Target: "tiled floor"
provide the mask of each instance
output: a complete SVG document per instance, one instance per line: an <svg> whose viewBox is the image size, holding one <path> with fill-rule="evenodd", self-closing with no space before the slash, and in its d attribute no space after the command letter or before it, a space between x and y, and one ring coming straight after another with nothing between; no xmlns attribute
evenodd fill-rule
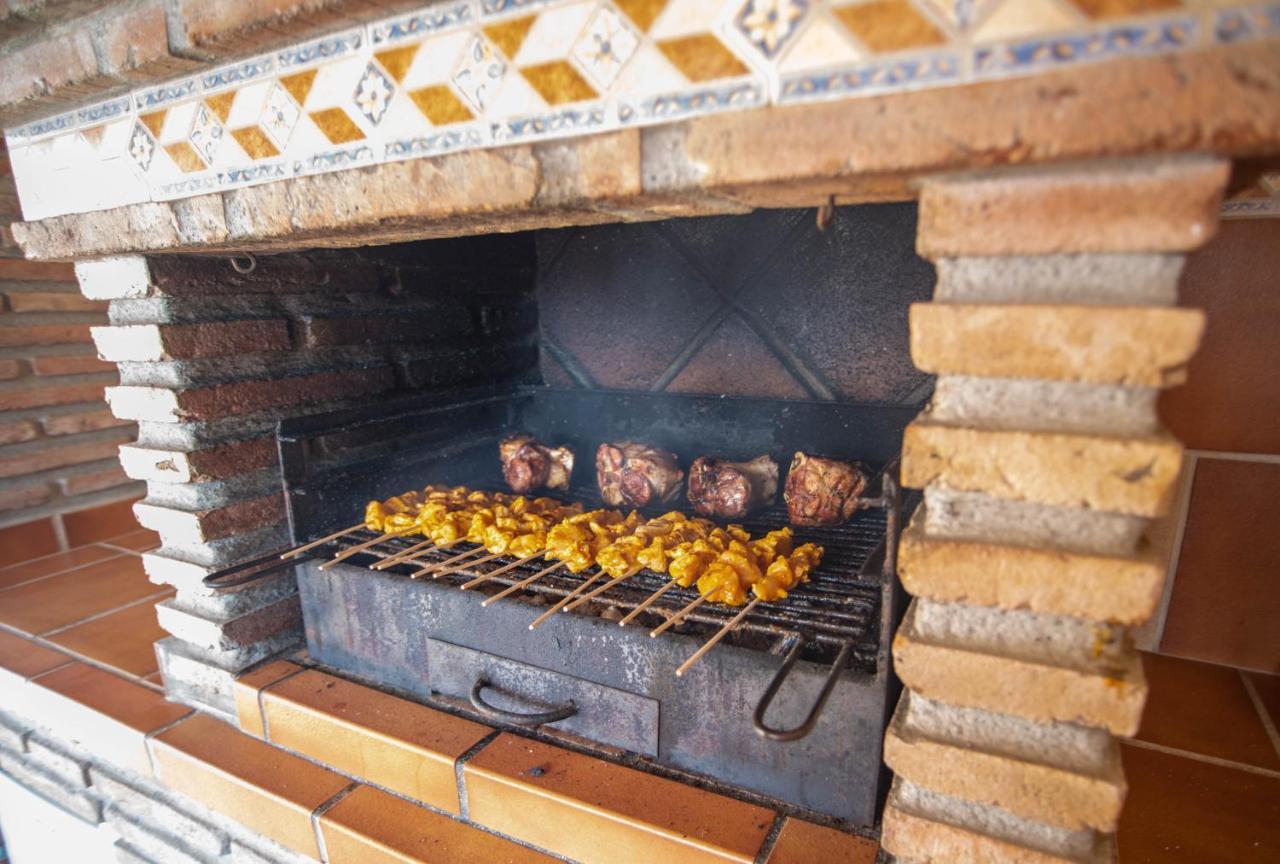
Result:
<svg viewBox="0 0 1280 864"><path fill-rule="evenodd" d="M1118 834L1122 864L1280 861L1280 678L1163 656L1147 655L1144 661L1152 690L1144 723L1135 740L1122 745L1130 791ZM152 643L163 635L155 620L154 603L170 592L147 582L138 553L156 544L155 534L134 530L77 548L0 567L0 665L25 677L55 668L76 693L101 696L94 708L133 728L161 728L172 719L163 712L181 710L163 703ZM373 816L352 801L323 826L337 843ZM812 860L814 850L835 841L798 822L812 831L792 830L786 848L794 847L795 860ZM113 706L122 686L134 690L138 683L152 689L153 697L138 689L123 707ZM43 686L58 699L58 682L48 679ZM849 836L826 832L847 845ZM83 662L65 666L71 657Z"/></svg>

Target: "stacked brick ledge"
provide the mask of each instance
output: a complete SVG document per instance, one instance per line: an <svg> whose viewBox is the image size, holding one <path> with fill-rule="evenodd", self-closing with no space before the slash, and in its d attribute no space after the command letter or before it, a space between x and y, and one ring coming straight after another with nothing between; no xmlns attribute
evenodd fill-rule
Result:
<svg viewBox="0 0 1280 864"><path fill-rule="evenodd" d="M1155 419L1155 394L1181 381L1204 329L1202 312L1172 308L1183 255L1213 234L1227 163L1209 157L1133 159L953 175L926 181L921 189L918 251L938 263L935 299L910 310L911 352L916 366L939 376L932 404L905 430L902 484L924 490L926 500L901 538L899 572L913 599L894 640L895 669L906 687L885 738L885 761L896 774L883 819L883 846L904 861L1102 862L1114 858L1114 837L1126 791L1117 738L1136 734L1148 689L1130 631L1153 615L1162 590L1168 550L1154 546L1151 523L1169 513L1177 488L1183 450Z"/></svg>
<svg viewBox="0 0 1280 864"><path fill-rule="evenodd" d="M19 637L0 632L0 772L82 821L114 828L119 861L173 864L294 864L322 860L332 864L378 860L449 862L636 861L665 860L789 864L816 859L873 864L879 851L875 842L684 784L506 732L329 675L298 660L273 660L244 674L234 685L239 728L218 718L167 702L155 691Z"/></svg>

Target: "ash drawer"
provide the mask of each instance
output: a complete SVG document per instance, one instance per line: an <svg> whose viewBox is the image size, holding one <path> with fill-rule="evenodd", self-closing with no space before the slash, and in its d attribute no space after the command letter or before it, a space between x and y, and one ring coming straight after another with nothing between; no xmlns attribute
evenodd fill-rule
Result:
<svg viewBox="0 0 1280 864"><path fill-rule="evenodd" d="M659 702L655 699L429 637L427 643L432 689L447 696L471 700L478 710L498 721L521 722L514 714L526 719L526 725L542 725L572 733L597 742L651 757L658 756L659 732Z"/></svg>

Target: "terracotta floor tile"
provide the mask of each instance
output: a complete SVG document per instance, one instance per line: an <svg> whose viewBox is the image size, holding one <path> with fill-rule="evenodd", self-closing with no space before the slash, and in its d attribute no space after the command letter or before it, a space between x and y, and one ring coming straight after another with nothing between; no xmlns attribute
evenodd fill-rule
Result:
<svg viewBox="0 0 1280 864"><path fill-rule="evenodd" d="M1247 674L1274 727L1280 730L1280 675L1266 675L1254 672L1248 672Z"/></svg>
<svg viewBox="0 0 1280 864"><path fill-rule="evenodd" d="M80 662L75 662L34 678L29 684L33 714L59 734L82 744L107 761L146 774L152 772L144 740L147 735L192 712L190 708L167 702L162 695L135 682Z"/></svg>
<svg viewBox="0 0 1280 864"><path fill-rule="evenodd" d="M243 733L210 716L198 714L152 739L158 777L169 787L192 798L299 853L315 858L319 856L310 814L351 783L346 778Z"/></svg>
<svg viewBox="0 0 1280 864"><path fill-rule="evenodd" d="M154 650L154 642L168 635L158 624L154 602L142 602L135 605L59 632L48 637L49 641L121 672L142 677L158 671L158 664ZM175 592L169 592L167 596L173 596Z"/></svg>
<svg viewBox="0 0 1280 864"><path fill-rule="evenodd" d="M117 550L96 546L88 546L62 553L57 553L0 569L0 589L8 588L30 580L62 572L122 554Z"/></svg>
<svg viewBox="0 0 1280 864"><path fill-rule="evenodd" d="M766 864L875 864L879 846L875 841L793 818L788 818L778 836Z"/></svg>
<svg viewBox="0 0 1280 864"><path fill-rule="evenodd" d="M148 581L139 558L126 554L62 574L11 588L0 594L0 622L28 633L41 634L161 593L165 589Z"/></svg>
<svg viewBox="0 0 1280 864"><path fill-rule="evenodd" d="M262 689L275 683L285 676L298 672L302 667L286 660L276 660L259 667L238 677L233 683L233 691L240 729L259 738L265 738L265 733L259 696Z"/></svg>
<svg viewBox="0 0 1280 864"><path fill-rule="evenodd" d="M1150 689L1150 693L1137 738L1164 746L1280 771L1280 760L1255 707L1235 669L1154 654L1143 654L1144 666Z"/></svg>
<svg viewBox="0 0 1280 864"><path fill-rule="evenodd" d="M59 544L50 519L46 518L0 529L0 566L7 566L54 553L59 551Z"/></svg>
<svg viewBox="0 0 1280 864"><path fill-rule="evenodd" d="M145 552L153 550L161 545L160 537L157 533L148 529L138 529L121 535L105 539L101 543L105 545L126 549L136 552Z"/></svg>
<svg viewBox="0 0 1280 864"><path fill-rule="evenodd" d="M25 679L47 672L70 661L69 657L61 653L38 645L25 638L0 630L0 669L18 678Z"/></svg>
<svg viewBox="0 0 1280 864"><path fill-rule="evenodd" d="M1126 744L1121 749L1129 791L1118 832L1119 858L1123 864L1206 864L1210 862L1255 862L1280 861L1280 779L1242 770L1224 767Z"/></svg>
<svg viewBox="0 0 1280 864"><path fill-rule="evenodd" d="M460 813L455 768L455 760L490 733L492 728L356 684L312 669L286 679L264 691L261 697L269 740L343 772L443 810Z"/></svg>
<svg viewBox="0 0 1280 864"><path fill-rule="evenodd" d="M453 820L371 787L359 786L321 817L319 821L330 864L408 864L414 862L437 864L534 864L558 860Z"/></svg>
<svg viewBox="0 0 1280 864"><path fill-rule="evenodd" d="M483 749L464 766L470 817L475 822L575 860L622 862L752 862L774 820L774 812L690 786L539 742L504 733Z"/></svg>
<svg viewBox="0 0 1280 864"><path fill-rule="evenodd" d="M135 499L129 499L75 512L62 514L62 520L68 544L73 547L93 543L136 531L139 527L132 510Z"/></svg>

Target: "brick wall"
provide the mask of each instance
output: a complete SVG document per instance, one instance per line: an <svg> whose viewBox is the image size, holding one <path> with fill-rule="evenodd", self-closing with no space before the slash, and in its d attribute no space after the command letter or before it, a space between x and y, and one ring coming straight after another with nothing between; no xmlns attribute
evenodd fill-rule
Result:
<svg viewBox="0 0 1280 864"><path fill-rule="evenodd" d="M231 593L213 594L201 584L206 575L286 544L289 539L273 435L278 419L373 402L406 392L537 374L536 309L532 301L533 240L526 235L429 242L341 253L327 251L237 259L242 274L227 257L139 257L83 262L76 266L85 296L110 301L110 326L92 329L99 353L118 367L120 382L106 391L114 417L139 424L119 452L126 475L146 483L146 497L133 508L140 524L159 533L163 546L143 557L150 579L177 587L177 596L158 605L159 621L173 637L159 644L169 696L226 712L232 674L298 640L300 616L292 573L285 573Z"/></svg>
<svg viewBox="0 0 1280 864"><path fill-rule="evenodd" d="M23 261L8 232L8 222L19 218L15 192L4 154L0 147L0 221L6 226L0 234L0 529L50 517L54 534L66 549L66 529L60 515L141 494L141 484L130 481L118 465L117 446L133 437L133 423L113 417L103 400L103 388L117 382L115 367L96 358L89 327L106 322L106 304L80 296L71 265Z"/></svg>

